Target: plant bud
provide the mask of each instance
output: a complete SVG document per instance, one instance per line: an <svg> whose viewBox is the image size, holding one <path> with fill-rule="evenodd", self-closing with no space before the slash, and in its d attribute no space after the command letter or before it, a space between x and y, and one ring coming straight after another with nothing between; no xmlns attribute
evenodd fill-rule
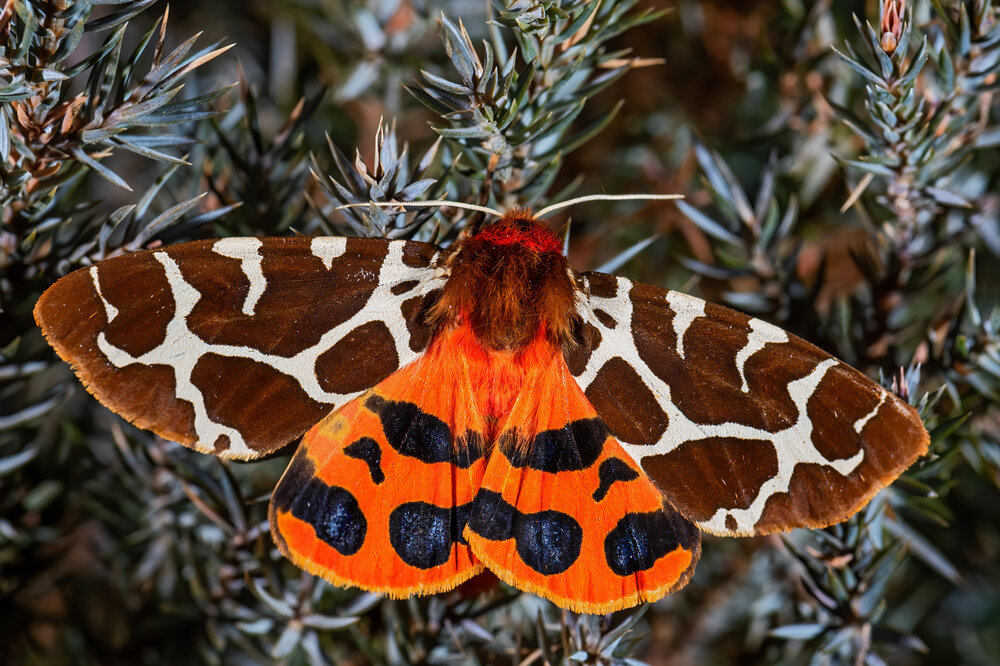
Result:
<svg viewBox="0 0 1000 666"><path fill-rule="evenodd" d="M898 42L896 36L891 32L884 32L881 38L881 48L888 54L892 54L895 50Z"/></svg>
<svg viewBox="0 0 1000 666"><path fill-rule="evenodd" d="M881 29L882 33L881 42L881 47L885 52L890 54L894 52L897 46L903 30L903 21L905 14L905 0L886 0L883 5L882 10Z"/></svg>

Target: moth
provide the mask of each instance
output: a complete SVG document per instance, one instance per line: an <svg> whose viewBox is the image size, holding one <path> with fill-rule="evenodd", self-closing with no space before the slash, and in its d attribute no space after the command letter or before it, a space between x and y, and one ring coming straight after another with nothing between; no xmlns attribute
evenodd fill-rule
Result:
<svg viewBox="0 0 1000 666"><path fill-rule="evenodd" d="M851 516L928 449L928 435L914 408L846 364L772 324L685 294L599 272L578 272L569 265L558 237L530 210L514 209L447 248L414 241L340 237L236 238L198 241L111 258L63 277L39 298L34 316L49 342L100 402L136 425L203 452L240 460L265 456L301 436L300 446L269 501L270 526L278 549L301 568L335 583L399 597L447 591L487 568L508 584L576 612L603 613L655 600L687 584L700 554L701 534L748 536L837 523Z"/></svg>

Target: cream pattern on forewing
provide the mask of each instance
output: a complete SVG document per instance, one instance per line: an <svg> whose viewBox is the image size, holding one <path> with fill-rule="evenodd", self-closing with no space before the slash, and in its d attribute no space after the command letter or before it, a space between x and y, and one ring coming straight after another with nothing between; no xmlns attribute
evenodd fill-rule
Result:
<svg viewBox="0 0 1000 666"><path fill-rule="evenodd" d="M222 256L239 260L241 264L241 269L249 282L249 289L242 307L243 315L254 316L256 304L266 289L267 282L262 269L263 257L260 251L263 244L260 239L249 237L234 237L218 240L212 246L213 252Z"/></svg>
<svg viewBox="0 0 1000 666"><path fill-rule="evenodd" d="M665 299L675 313L672 324L676 338L676 350L681 359L685 358L684 339L686 332L697 318L705 316L705 303L697 299L690 299L680 292L668 291Z"/></svg>
<svg viewBox="0 0 1000 666"><path fill-rule="evenodd" d="M855 431L859 434L862 432L866 424L874 418L885 403L889 395L889 392L883 392L880 397L879 401L872 410L872 411L856 421L853 426Z"/></svg>
<svg viewBox="0 0 1000 666"><path fill-rule="evenodd" d="M316 237L311 240L310 247L312 254L321 260L328 271L332 266L334 259L338 258L346 252L347 242L347 237Z"/></svg>
<svg viewBox="0 0 1000 666"><path fill-rule="evenodd" d="M736 355L735 362L742 381L741 390L745 393L749 392L749 385L746 378L745 371L746 362L756 353L760 351L769 343L788 343L788 335L784 330L755 318L750 320L750 332L747 343Z"/></svg>
<svg viewBox="0 0 1000 666"><path fill-rule="evenodd" d="M336 409L363 392L337 393L322 389L316 370L317 359L359 326L373 322L383 322L393 338L400 367L412 361L418 354L410 349L407 326L402 307L403 301L439 289L445 278L445 268L409 267L402 261L406 240L387 243L388 253L380 266L377 284L364 306L349 319L327 331L316 344L291 356L269 354L249 346L208 343L190 330L187 319L202 296L185 278L176 261L164 250L154 252L153 256L162 265L175 305L174 314L167 326L163 342L137 357L109 342L103 331L98 334L97 343L102 354L117 368L135 364L150 366L169 366L174 373L176 398L190 402L195 414L196 450L218 454L214 444L221 436L229 439L226 455L234 457L251 457L258 454L250 448L239 430L213 420L209 414L203 392L192 382L192 373L198 361L207 354L246 359L268 366L293 379L311 399ZM267 286L260 264L252 259L252 253L259 254L259 239L227 239L214 243L213 250L219 254L240 260L242 269L251 286L242 312L252 314L254 305ZM311 251L330 269L333 259L343 253L343 239L330 239L331 242L312 242ZM97 266L91 270L96 291L111 319L114 308L100 292ZM419 285L399 296L392 292L393 286L410 281ZM436 255L430 265L437 266Z"/></svg>
<svg viewBox="0 0 1000 666"><path fill-rule="evenodd" d="M94 287L96 293L102 302L104 307L107 318L109 323L114 321L114 319L118 316L119 312L118 308L113 305L106 300L101 290L97 266L91 266L89 270Z"/></svg>
<svg viewBox="0 0 1000 666"><path fill-rule="evenodd" d="M632 283L624 278L617 278L617 290L614 296L604 297L589 293L582 308L586 321L598 329L601 341L591 352L585 367L575 379L585 392L602 368L613 358L620 358L633 369L666 415L668 424L659 441L650 446L621 441L622 447L641 466L644 458L668 454L685 444L716 438L734 438L740 440L769 442L774 449L777 459L777 471L761 485L748 507L720 507L709 519L695 522L704 530L717 534L752 535L768 501L773 497L789 492L793 473L799 465L809 464L831 469L845 477L853 473L862 464L866 453L862 447L846 458L831 458L821 452L812 438L814 425L807 411L808 402L827 373L842 364L831 357L816 363L808 373L787 383L786 392L797 410L795 422L774 432L736 422L700 423L693 420L680 409L671 396L672 390L683 391L685 387L672 387L643 361L633 338L633 314ZM744 369L748 361L769 344L789 342L785 331L757 319L750 319L745 344L733 354L732 361L743 383L741 390L745 394L749 389ZM704 301L678 292L663 290L663 322L672 311L677 353L684 360L682 340L695 320L706 315ZM872 413L851 424L858 433L886 401L889 393L878 387L878 403ZM593 312L597 308L614 318L613 327L606 326Z"/></svg>

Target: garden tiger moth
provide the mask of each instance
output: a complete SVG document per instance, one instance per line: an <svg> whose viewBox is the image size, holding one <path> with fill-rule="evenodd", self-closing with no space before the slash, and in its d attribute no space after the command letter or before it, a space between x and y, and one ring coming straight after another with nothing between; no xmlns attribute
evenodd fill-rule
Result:
<svg viewBox="0 0 1000 666"><path fill-rule="evenodd" d="M398 596L449 590L486 567L510 584L580 612L605 612L653 600L687 583L700 553L700 533L741 536L828 525L848 518L927 450L928 436L914 409L857 371L771 324L687 295L601 273L578 273L569 266L556 237L531 212L517 209L447 249L420 242L346 238L235 238L195 242L113 258L63 277L40 298L34 314L48 341L100 401L135 424L205 452L243 460L269 454L306 432L270 503L271 527L280 550L298 565L333 582Z"/></svg>

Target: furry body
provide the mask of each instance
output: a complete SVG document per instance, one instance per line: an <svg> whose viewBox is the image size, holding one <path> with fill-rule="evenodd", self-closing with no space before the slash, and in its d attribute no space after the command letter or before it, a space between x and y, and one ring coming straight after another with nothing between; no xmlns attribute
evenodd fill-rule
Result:
<svg viewBox="0 0 1000 666"><path fill-rule="evenodd" d="M572 345L574 324L578 318L575 312L574 287L568 263L561 251L559 239L545 227L532 219L529 211L518 209L457 245L447 262L450 274L441 297L430 313L430 321L439 329L468 324L483 347L492 350L517 352L526 348L540 335L560 346Z"/></svg>

